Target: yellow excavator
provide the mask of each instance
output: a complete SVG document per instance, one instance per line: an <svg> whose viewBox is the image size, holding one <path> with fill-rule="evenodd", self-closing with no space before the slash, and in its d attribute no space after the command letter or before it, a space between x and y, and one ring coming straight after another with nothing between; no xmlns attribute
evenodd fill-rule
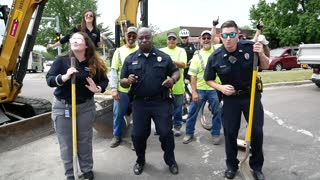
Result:
<svg viewBox="0 0 320 180"><path fill-rule="evenodd" d="M0 146L2 151L10 149L22 143L26 143L47 134L52 133L50 113L51 109L51 105L50 101L43 99L22 97L18 96L23 86L23 80L26 74L30 52L32 51L42 15L48 0L14 0L10 9L7 5L0 5L0 21L3 21L6 27L1 46L0 47L0 140ZM147 27L147 0L120 0L120 15L116 22L115 29L115 39L117 47L123 44L125 40L124 36L126 31L129 26L138 26L136 21L138 10L140 4L142 25ZM95 125L99 132L112 134L112 99L99 104L98 106L96 119L103 123ZM31 32L26 35L29 26ZM22 54L20 56L20 51L23 46Z"/></svg>

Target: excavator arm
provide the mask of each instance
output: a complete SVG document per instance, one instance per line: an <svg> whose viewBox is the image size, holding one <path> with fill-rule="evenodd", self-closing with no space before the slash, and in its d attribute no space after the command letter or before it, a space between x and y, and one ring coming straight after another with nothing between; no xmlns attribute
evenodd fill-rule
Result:
<svg viewBox="0 0 320 180"><path fill-rule="evenodd" d="M41 18L42 13L47 0L15 0L13 3L10 14L8 15L4 12L1 13L8 19L5 33L2 45L0 52L0 103L5 103L14 101L19 93L22 86L22 82L26 73L29 55L32 50L35 41L35 37L38 29ZM31 33L26 38L25 43L24 50L20 58L19 53L31 20L34 12L36 12L34 22Z"/></svg>
<svg viewBox="0 0 320 180"><path fill-rule="evenodd" d="M117 47L119 47L124 44L125 44L125 37L124 37L128 27L133 26L137 27L137 17L139 5L140 3L140 12L141 16L140 19L142 22L142 26L147 27L148 25L148 0L120 0L120 14L116 22L115 27L115 43Z"/></svg>

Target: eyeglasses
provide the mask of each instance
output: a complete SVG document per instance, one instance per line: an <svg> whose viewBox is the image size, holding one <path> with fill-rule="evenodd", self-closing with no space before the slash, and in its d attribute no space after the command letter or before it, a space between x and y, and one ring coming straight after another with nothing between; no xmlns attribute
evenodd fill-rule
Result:
<svg viewBox="0 0 320 180"><path fill-rule="evenodd" d="M136 39L137 35L133 34L129 34L128 33L127 38L131 39L129 38Z"/></svg>
<svg viewBox="0 0 320 180"><path fill-rule="evenodd" d="M173 41L177 39L174 37L168 37L167 40L173 40Z"/></svg>
<svg viewBox="0 0 320 180"><path fill-rule="evenodd" d="M81 44L83 41L83 39L77 38L72 38L68 41L72 44L74 43Z"/></svg>
<svg viewBox="0 0 320 180"><path fill-rule="evenodd" d="M93 17L93 14L86 14L85 17Z"/></svg>
<svg viewBox="0 0 320 180"><path fill-rule="evenodd" d="M202 37L202 40L211 40L211 37Z"/></svg>
<svg viewBox="0 0 320 180"><path fill-rule="evenodd" d="M227 39L228 35L230 38L235 38L237 34L236 32L233 32L229 33L222 33L221 36L222 38Z"/></svg>
<svg viewBox="0 0 320 180"><path fill-rule="evenodd" d="M182 39L187 39L189 37L179 37Z"/></svg>

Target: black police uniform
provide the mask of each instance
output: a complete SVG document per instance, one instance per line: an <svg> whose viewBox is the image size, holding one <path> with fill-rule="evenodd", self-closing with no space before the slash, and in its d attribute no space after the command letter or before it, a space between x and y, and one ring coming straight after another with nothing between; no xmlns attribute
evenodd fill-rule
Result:
<svg viewBox="0 0 320 180"><path fill-rule="evenodd" d="M90 38L96 47L97 48L98 46L99 41L100 43L100 32L97 28L93 28L90 32L90 30L86 28L86 32L87 34ZM72 34L77 32L82 31L76 27L72 27L74 28L69 32L71 33L67 34L62 38L61 37L60 43L63 44L68 42L71 37Z"/></svg>
<svg viewBox="0 0 320 180"><path fill-rule="evenodd" d="M237 158L237 140L241 119L241 111L247 120L249 115L250 97L250 90L252 77L253 63L253 42L249 41L238 41L236 52L229 53L223 46L214 51L214 53L209 57L205 72L204 78L206 81L215 80L217 73L222 84L229 84L233 86L236 91L235 95L228 96L223 95L224 104L223 105L223 116L222 121L224 129L226 153L227 158L226 163L228 167L234 170L238 169L239 160ZM262 145L263 147L263 133L264 113L261 101L261 92L256 92L253 120L251 145L252 153L249 162L251 168L256 171L261 171L263 165L264 159Z"/></svg>
<svg viewBox="0 0 320 180"><path fill-rule="evenodd" d="M137 156L137 163L141 164L145 164L145 159L146 143L151 131L151 117L155 123L156 131L159 133L160 137L161 146L164 152L164 159L166 164L170 166L176 163L174 153L175 144L174 143L174 138L172 130L172 124L173 104L169 97L169 89L162 86L162 82L179 69L174 65L170 56L157 49L153 48L147 57L141 50L138 50L127 57L123 65L121 72L121 78L127 78L131 74L138 76L137 82L131 86L131 92L133 96L133 119L132 140Z"/></svg>
<svg viewBox="0 0 320 180"><path fill-rule="evenodd" d="M190 64L190 60L191 60L193 56L195 51L196 51L194 44L187 42L186 44L178 43L177 42L177 46L185 49L187 56L187 66L184 71L184 75L185 79L191 80L190 79L190 75L188 75L189 66Z"/></svg>

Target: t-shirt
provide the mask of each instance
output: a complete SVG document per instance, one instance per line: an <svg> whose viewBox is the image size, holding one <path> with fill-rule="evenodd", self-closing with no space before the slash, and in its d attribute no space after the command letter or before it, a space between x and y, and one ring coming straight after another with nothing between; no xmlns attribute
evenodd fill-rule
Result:
<svg viewBox="0 0 320 180"><path fill-rule="evenodd" d="M188 74L192 76L196 76L197 78L197 89L202 90L214 90L214 88L213 88L208 85L207 84L203 77L204 75L205 68L207 64L208 60L208 58L214 51L217 48L222 45L215 45L210 48L212 49L205 51L207 50L202 49L194 54L193 58L191 59L191 63L189 69ZM202 58L202 62L200 59L199 54ZM219 79L216 79L216 82L219 82Z"/></svg>
<svg viewBox="0 0 320 180"><path fill-rule="evenodd" d="M167 47L159 49L164 52L170 56L173 61L182 62L186 64L187 64L187 57L186 52L183 48L177 47L176 47L173 49L171 49ZM180 77L178 81L174 84L173 89L172 87L173 94L178 95L184 94L185 90L184 85L184 68L179 68L180 73Z"/></svg>
<svg viewBox="0 0 320 180"><path fill-rule="evenodd" d="M118 72L118 82L117 87L120 92L127 92L130 90L127 88L123 88L120 84L121 69L125 60L126 57L133 52L134 52L140 47L136 46L133 48L129 48L125 46L127 45L124 45L122 46L116 50L114 54L112 59L111 68L117 70Z"/></svg>

